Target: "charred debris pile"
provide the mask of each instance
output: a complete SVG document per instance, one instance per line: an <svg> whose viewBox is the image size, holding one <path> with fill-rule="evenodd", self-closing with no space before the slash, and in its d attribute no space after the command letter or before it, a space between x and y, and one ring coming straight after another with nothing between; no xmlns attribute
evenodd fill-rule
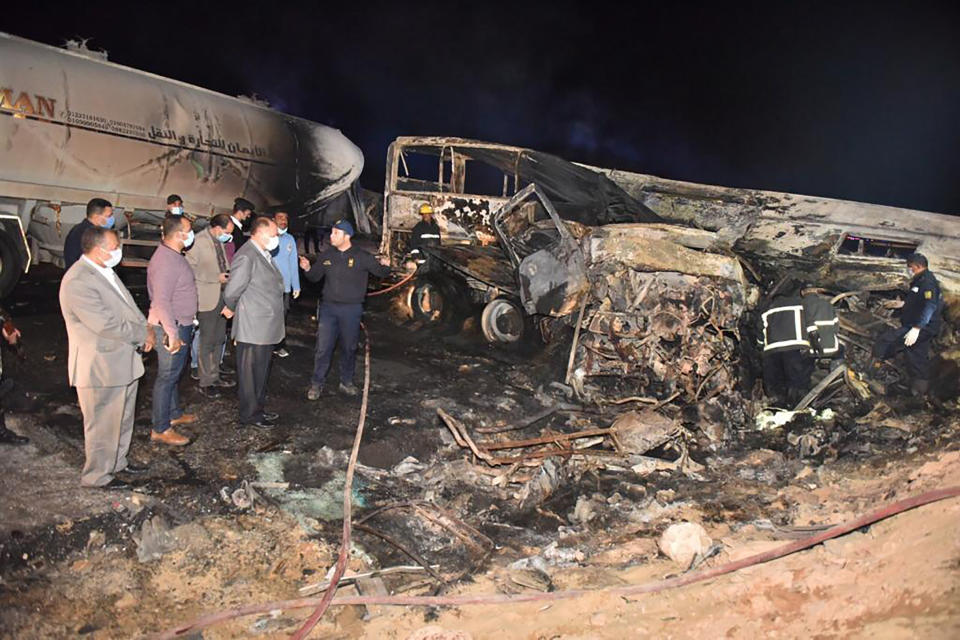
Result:
<svg viewBox="0 0 960 640"><path fill-rule="evenodd" d="M495 488L510 488L517 510L536 509L565 483L588 469L604 469L634 476L668 472L703 481L720 458L758 449L775 449L798 462L816 462L916 441L923 424L935 422L922 400L888 394L905 376L893 363L876 367L869 358L872 339L893 322L890 291L837 291L835 278L817 290L832 301L839 314L843 349L839 358L818 360L810 393L794 407L767 407L759 380L760 360L754 327L757 307L777 293L803 285L818 287L816 272L801 272L793 262L752 261L732 249L728 234L661 222L623 223L589 226L561 218L551 200L536 185L529 185L492 215L492 228L518 280L518 303L527 315L539 319L539 333L565 355L550 380L531 382L543 407L523 419L508 420L458 416L453 410L437 409L440 419L473 468Z"/></svg>
<svg viewBox="0 0 960 640"><path fill-rule="evenodd" d="M360 469L382 500L369 501L359 523L395 550L397 561L419 555L462 572L443 581L462 577L486 562L501 546L538 551L515 566L542 578L544 566L577 563L602 543L597 529L621 525L655 534L681 517L678 505L697 503L704 516L725 521L791 523L791 518L762 487L781 488L828 462L935 447L956 432L956 421L946 406L889 393L905 376L894 364L875 369L869 354L873 336L892 323L892 291L843 291L787 264L783 267L737 254L721 233L660 222L589 225L562 219L548 197L530 184L493 215L493 231L517 281L517 301L552 355L535 366L505 366L503 396L490 398L488 411L438 399L422 405L436 411L445 445L427 460L408 458L388 472ZM804 283L831 299L839 314L843 349L840 357L818 361L811 392L794 407L769 407L762 393L754 330L756 309L775 293Z"/></svg>

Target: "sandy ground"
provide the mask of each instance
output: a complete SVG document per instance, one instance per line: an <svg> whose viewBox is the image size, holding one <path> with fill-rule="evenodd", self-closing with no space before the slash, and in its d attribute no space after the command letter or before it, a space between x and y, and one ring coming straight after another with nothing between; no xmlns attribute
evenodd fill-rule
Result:
<svg viewBox="0 0 960 640"><path fill-rule="evenodd" d="M39 279L20 293L23 334L38 337L28 363L14 369L15 378L31 393L11 415L10 426L33 439L27 448L0 447L0 638L135 638L159 631L202 614L237 605L298 597L300 587L321 581L336 557L340 523L336 516L342 458L333 454L349 448L359 403L329 394L313 405L303 400L304 380L310 368L312 302L303 298L291 317L291 357L274 365L270 396L285 420L276 432L240 430L233 424L231 398L202 403L185 379L184 400L202 416L199 424L186 430L196 441L181 451L148 444L150 365L140 397L133 458L152 467L136 492L92 492L75 486L83 449L79 418L63 378L63 330L49 301L51 282ZM703 565L710 567L786 543L760 521L796 526L839 523L890 502L933 489L960 485L960 422L956 409L917 417L917 432L874 448L855 447L828 460L800 460L785 446L700 459L717 461L700 481L665 472L626 482L607 473L588 474L544 504L541 512L519 516L469 488L478 475L436 422L436 406L506 416L529 413L532 406L517 385L547 356L496 351L391 325L385 306L374 305L369 316L375 355L370 417L361 460L368 468L355 499L357 517L405 496L419 495L430 478L383 473L408 456L447 459L447 475L458 475L463 484L439 483L433 499L489 535L499 548L482 560L440 530L402 528L400 519L371 521L417 549L447 577L469 574L449 589L448 594L530 592L511 581L510 562L539 553L552 541L574 561L552 563L547 570L554 589L611 587L657 580L684 570L657 551L657 536L673 521L699 521L722 550ZM441 608L346 607L329 612L312 636L330 638L463 639L799 637L960 638L960 500L953 499L914 510L803 552L706 582L658 594L625 598L602 593L551 603ZM309 613L304 609L244 617L188 637L197 638L286 638ZM282 479L296 483L298 492L265 492L252 508L240 508L228 500L244 479L264 478L282 460ZM356 534L350 570L412 563L361 532ZM578 525L571 514L579 497L616 498L642 518L604 516ZM142 563L136 554L143 523L158 516L168 527L168 550L156 559ZM417 574L384 578L386 589L413 595L432 591Z"/></svg>

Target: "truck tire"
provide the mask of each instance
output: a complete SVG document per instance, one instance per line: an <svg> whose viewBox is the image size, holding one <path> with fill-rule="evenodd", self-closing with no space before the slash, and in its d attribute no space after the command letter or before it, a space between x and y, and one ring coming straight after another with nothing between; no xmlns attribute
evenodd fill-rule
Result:
<svg viewBox="0 0 960 640"><path fill-rule="evenodd" d="M11 292L19 280L23 272L18 254L14 245L8 234L4 231L0 231L0 299L6 298Z"/></svg>
<svg viewBox="0 0 960 640"><path fill-rule="evenodd" d="M414 319L429 325L445 328L451 327L455 321L464 317L464 310L466 306L466 292L454 279L443 274L431 273L417 278L413 289L411 293L410 304Z"/></svg>
<svg viewBox="0 0 960 640"><path fill-rule="evenodd" d="M520 341L528 331L527 328L528 322L519 306L511 300L504 298L497 298L488 303L481 314L481 330L488 341L493 342L512 344Z"/></svg>

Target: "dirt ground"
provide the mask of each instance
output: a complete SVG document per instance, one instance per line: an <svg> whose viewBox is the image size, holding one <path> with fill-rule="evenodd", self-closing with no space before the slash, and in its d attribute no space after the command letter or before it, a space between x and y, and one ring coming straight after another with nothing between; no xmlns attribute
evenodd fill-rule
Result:
<svg viewBox="0 0 960 640"><path fill-rule="evenodd" d="M437 418L438 407L480 426L532 414L566 354L544 348L510 349L488 346L471 335L451 335L397 323L389 299L372 299L366 316L373 354L369 416L353 496L354 516L428 561L448 584L441 587L421 572L383 577L387 592L411 594L530 593L517 579L521 566L535 566L548 589L599 588L657 580L686 570L658 552L657 539L669 524L700 522L718 548L701 566L710 567L782 545L797 527L840 523L885 504L933 489L960 485L960 414L955 401L928 406L895 407L897 419L881 426L842 415L824 452L803 457L783 431L744 435L722 445L692 444L691 457L705 468L694 475L664 469L647 473L584 461L547 498L528 509L459 447ZM149 443L150 390L156 362L149 360L139 395L132 459L151 468L133 492L95 492L76 485L83 454L81 418L65 375L65 334L56 303L57 271L33 272L8 301L28 344L26 362L5 355L5 370L21 388L7 417L10 427L32 439L28 447L0 447L0 638L135 638L155 633L205 613L239 605L300 597L300 588L321 582L337 556L344 471L360 402L328 390L318 403L304 399L312 360L314 291L308 291L293 308L289 323L289 358L273 361L269 407L282 415L280 427L266 432L237 426L232 395L205 401L187 376L180 387L186 407L201 419L183 430L194 442L178 450ZM447 608L342 607L327 613L312 638L518 638L527 639L765 637L957 638L960 633L960 499L924 506L785 558L677 590L630 598L598 594L557 602ZM307 609L247 616L185 638L288 637L307 616ZM351 552L350 571L417 564L380 537L358 529ZM141 273L123 274L141 304L146 296ZM556 415L547 422L557 429L570 425ZM585 418L607 427L609 414ZM344 586L340 594L357 594L357 586Z"/></svg>

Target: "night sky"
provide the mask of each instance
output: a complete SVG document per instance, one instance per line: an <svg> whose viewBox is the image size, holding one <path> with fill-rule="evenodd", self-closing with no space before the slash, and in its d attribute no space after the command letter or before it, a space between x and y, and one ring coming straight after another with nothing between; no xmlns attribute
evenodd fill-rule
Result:
<svg viewBox="0 0 960 640"><path fill-rule="evenodd" d="M386 147L397 135L455 135L531 147L578 161L691 181L828 196L960 214L960 3L858 3L774 2L725 8L684 3L605 5L601 3L422 3L397 1L384 3L342 2L338 8L319 8L323 3L152 3L144 10L135 3L6 3L0 16L1 30L53 45L76 36L90 38L89 46L108 50L112 61L227 93L264 96L279 110L338 127L365 153L364 187L381 190Z"/></svg>

